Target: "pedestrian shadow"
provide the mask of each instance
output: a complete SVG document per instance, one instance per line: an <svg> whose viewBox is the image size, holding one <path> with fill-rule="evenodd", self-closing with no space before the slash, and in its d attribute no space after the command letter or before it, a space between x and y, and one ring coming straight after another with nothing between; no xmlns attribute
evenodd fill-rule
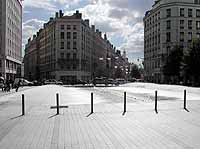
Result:
<svg viewBox="0 0 200 149"><path fill-rule="evenodd" d="M85 117L90 117L93 113L92 111L91 113L90 113Z"/></svg>
<svg viewBox="0 0 200 149"><path fill-rule="evenodd" d="M49 119L54 117L60 114L55 114L47 118Z"/></svg>
<svg viewBox="0 0 200 149"><path fill-rule="evenodd" d="M122 116L125 116L126 112L124 112L123 111Z"/></svg>
<svg viewBox="0 0 200 149"><path fill-rule="evenodd" d="M9 119L12 120L13 120L21 117L25 115L20 115L12 118Z"/></svg>
<svg viewBox="0 0 200 149"><path fill-rule="evenodd" d="M183 109L187 112L191 112L186 108Z"/></svg>

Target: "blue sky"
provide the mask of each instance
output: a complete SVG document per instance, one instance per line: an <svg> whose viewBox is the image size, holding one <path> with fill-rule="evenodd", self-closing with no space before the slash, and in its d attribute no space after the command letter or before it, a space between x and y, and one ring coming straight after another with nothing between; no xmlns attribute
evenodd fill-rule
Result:
<svg viewBox="0 0 200 149"><path fill-rule="evenodd" d="M114 46L121 50L126 49L130 62L139 57L143 57L143 20L142 20L146 10L150 9L152 5L154 0L25 0L23 3L23 46L27 43L28 38L30 37L38 31L38 29L42 27L44 23L48 21L50 17L54 16L55 12L61 9L64 11L65 15L70 15L78 9L83 15L83 19L89 19L91 24L95 24L103 33L107 33L108 38Z"/></svg>

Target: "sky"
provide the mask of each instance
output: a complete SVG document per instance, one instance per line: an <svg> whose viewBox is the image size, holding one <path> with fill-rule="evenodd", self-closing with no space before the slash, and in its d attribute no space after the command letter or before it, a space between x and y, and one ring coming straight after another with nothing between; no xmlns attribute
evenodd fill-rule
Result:
<svg viewBox="0 0 200 149"><path fill-rule="evenodd" d="M62 10L67 15L71 15L77 10L82 13L83 19L89 19L91 24L93 24L103 32L107 34L107 36L111 43L121 51L126 50L128 57L130 61L134 61L134 59L141 58L143 57L144 45L143 43L144 39L144 32L143 19L145 12L150 9L154 1L155 0L24 0L23 3L23 47L27 42L28 38L34 34L42 27L44 23L48 21L50 17L54 17L56 11Z"/></svg>

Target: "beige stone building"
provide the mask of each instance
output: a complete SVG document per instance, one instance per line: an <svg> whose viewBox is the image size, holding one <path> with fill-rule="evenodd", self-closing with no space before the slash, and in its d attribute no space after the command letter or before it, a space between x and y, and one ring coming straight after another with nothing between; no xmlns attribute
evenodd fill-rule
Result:
<svg viewBox="0 0 200 149"><path fill-rule="evenodd" d="M62 80L65 84L69 84L75 82L79 80L89 81L95 77L100 76L113 77L114 66L115 50L114 46L110 43L105 34L104 33L104 38L100 30L96 29L94 25L90 26L89 20L82 20L82 14L78 11L70 16L64 16L63 11L56 12L55 17L50 19L37 34L32 40L29 40L26 46L25 53L24 63L25 67L25 77L30 80L37 79L37 78L31 76L36 76L35 73L41 79L51 79ZM36 53L39 56L35 56Z"/></svg>
<svg viewBox="0 0 200 149"><path fill-rule="evenodd" d="M0 75L8 79L13 79L17 76L15 75L20 75L20 68L22 61L22 6L20 1L18 0L0 0Z"/></svg>
<svg viewBox="0 0 200 149"><path fill-rule="evenodd" d="M164 82L163 67L166 61L168 55L175 45L180 45L183 49L187 49L190 45L193 38L200 38L200 0L156 0L152 7L152 9L146 12L144 19L144 58L145 78L147 81L158 82Z"/></svg>

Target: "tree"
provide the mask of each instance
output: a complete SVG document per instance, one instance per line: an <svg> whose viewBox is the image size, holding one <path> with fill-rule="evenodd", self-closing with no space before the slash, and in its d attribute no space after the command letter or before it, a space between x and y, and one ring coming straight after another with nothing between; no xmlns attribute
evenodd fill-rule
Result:
<svg viewBox="0 0 200 149"><path fill-rule="evenodd" d="M184 57L183 50L180 46L175 46L171 52L170 52L168 56L165 64L163 70L164 75L166 80L168 81L172 81L174 83L178 81L180 81L180 77L183 60L183 55Z"/></svg>
<svg viewBox="0 0 200 149"><path fill-rule="evenodd" d="M115 78L124 78L123 72L122 71L120 67L117 67L115 71Z"/></svg>
<svg viewBox="0 0 200 149"><path fill-rule="evenodd" d="M130 73L131 77L138 79L142 76L141 75L140 70L136 64L134 64L131 69L131 75Z"/></svg>
<svg viewBox="0 0 200 149"><path fill-rule="evenodd" d="M199 70L200 62L200 39L194 39L192 43L192 45L188 52L188 53L185 57L184 63L185 61L184 70L184 75L186 79L187 80L188 80L193 83L194 86L199 86L200 84L200 68Z"/></svg>

